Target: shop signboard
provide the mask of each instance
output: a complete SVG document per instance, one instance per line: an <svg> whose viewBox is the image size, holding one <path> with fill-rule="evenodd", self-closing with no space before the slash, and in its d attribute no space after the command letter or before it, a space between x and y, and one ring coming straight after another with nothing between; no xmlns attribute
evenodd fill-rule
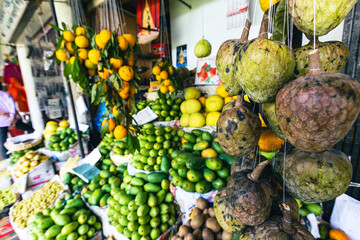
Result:
<svg viewBox="0 0 360 240"><path fill-rule="evenodd" d="M0 30L1 36L5 42L9 42L10 39L24 12L26 8L29 3L29 1L21 0L4 0L0 17Z"/></svg>

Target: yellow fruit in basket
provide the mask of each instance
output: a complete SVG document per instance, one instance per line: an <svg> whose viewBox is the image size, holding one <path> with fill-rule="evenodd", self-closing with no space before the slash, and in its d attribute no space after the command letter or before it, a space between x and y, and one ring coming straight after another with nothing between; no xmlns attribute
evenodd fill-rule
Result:
<svg viewBox="0 0 360 240"><path fill-rule="evenodd" d="M217 87L216 91L217 95L218 95L223 98L229 97L229 94L227 93L223 84L221 84Z"/></svg>
<svg viewBox="0 0 360 240"><path fill-rule="evenodd" d="M122 58L117 58L119 59L114 58L110 58L110 64L112 64L113 68L119 69L123 64L123 62Z"/></svg>
<svg viewBox="0 0 360 240"><path fill-rule="evenodd" d="M197 112L196 113L192 113L190 114L189 123L189 127L201 127L205 126L206 122L205 118L201 113Z"/></svg>
<svg viewBox="0 0 360 240"><path fill-rule="evenodd" d="M58 123L54 121L49 121L46 123L46 127L49 126L58 126Z"/></svg>
<svg viewBox="0 0 360 240"><path fill-rule="evenodd" d="M134 46L136 42L136 38L131 34L123 34L123 36L127 41L130 47L133 47Z"/></svg>
<svg viewBox="0 0 360 240"><path fill-rule="evenodd" d="M127 133L127 129L123 126L121 125L119 125L115 127L114 132L114 137L119 140L120 139L124 139L122 138L126 137Z"/></svg>
<svg viewBox="0 0 360 240"><path fill-rule="evenodd" d="M53 125L50 125L46 126L45 130L48 132L53 132L57 130L58 126Z"/></svg>
<svg viewBox="0 0 360 240"><path fill-rule="evenodd" d="M220 116L221 113L219 112L209 112L206 117L206 125L215 126L217 125L217 121Z"/></svg>
<svg viewBox="0 0 360 240"><path fill-rule="evenodd" d="M217 95L212 95L206 99L206 103L205 104L207 110L208 108L209 112L221 111L222 108L224 104L224 102L223 98Z"/></svg>
<svg viewBox="0 0 360 240"><path fill-rule="evenodd" d="M75 42L76 46L78 46L80 48L87 48L89 45L89 41L86 37L81 35L82 36L78 36L75 38Z"/></svg>
<svg viewBox="0 0 360 240"><path fill-rule="evenodd" d="M167 86L161 86L160 88L160 92L164 94L168 93L169 90Z"/></svg>
<svg viewBox="0 0 360 240"><path fill-rule="evenodd" d="M105 119L103 120L101 125L104 126L105 123L108 122L108 126L109 132L112 132L114 129L116 124L114 119L112 118L108 119Z"/></svg>
<svg viewBox="0 0 360 240"><path fill-rule="evenodd" d="M88 58L88 53L86 49L82 48L81 48L79 49L78 50L78 56L80 59L85 60Z"/></svg>
<svg viewBox="0 0 360 240"><path fill-rule="evenodd" d="M189 122L190 114L186 113L185 113L181 116L180 121L180 126L183 127L187 127L189 126Z"/></svg>
<svg viewBox="0 0 360 240"><path fill-rule="evenodd" d="M62 62L68 61L68 58L65 50L61 49L58 49L56 52L56 58L60 61L64 61Z"/></svg>
<svg viewBox="0 0 360 240"><path fill-rule="evenodd" d="M38 161L33 161L30 163L30 167L34 167L40 164L39 163Z"/></svg>
<svg viewBox="0 0 360 240"><path fill-rule="evenodd" d="M186 105L186 101L185 101L181 103L180 108L180 109L182 113L187 113Z"/></svg>
<svg viewBox="0 0 360 240"><path fill-rule="evenodd" d="M205 107L206 97L201 97L198 99L203 107Z"/></svg>
<svg viewBox="0 0 360 240"><path fill-rule="evenodd" d="M30 171L30 167L25 167L19 170L23 173L24 173L24 174L29 172Z"/></svg>
<svg viewBox="0 0 360 240"><path fill-rule="evenodd" d="M64 120L59 123L59 127L64 127L62 128L69 127L70 126L69 122L65 120Z"/></svg>
<svg viewBox="0 0 360 240"><path fill-rule="evenodd" d="M85 35L85 29L82 27L77 27L75 33L76 31L76 35L78 36L81 35Z"/></svg>
<svg viewBox="0 0 360 240"><path fill-rule="evenodd" d="M134 77L134 72L132 68L128 66L123 66L119 69L118 73L120 76L122 80L127 81L131 81Z"/></svg>
<svg viewBox="0 0 360 240"><path fill-rule="evenodd" d="M63 36L66 41L69 42L73 42L75 40L75 36L74 33L68 30L67 30L63 32Z"/></svg>
<svg viewBox="0 0 360 240"><path fill-rule="evenodd" d="M161 69L159 66L154 66L152 70L152 73L155 75L160 75Z"/></svg>
<svg viewBox="0 0 360 240"><path fill-rule="evenodd" d="M125 37L121 36L118 36L117 38L119 46L122 51L126 51L128 47L129 44Z"/></svg>
<svg viewBox="0 0 360 240"><path fill-rule="evenodd" d="M28 151L25 155L26 158L30 159L34 157L35 153L33 150L29 150L31 151Z"/></svg>
<svg viewBox="0 0 360 240"><path fill-rule="evenodd" d="M168 72L166 71L161 71L160 76L162 80L164 80L168 79L169 75L168 77Z"/></svg>
<svg viewBox="0 0 360 240"><path fill-rule="evenodd" d="M190 87L186 89L184 95L185 100L194 99L198 99L200 96L200 91L193 87Z"/></svg>
<svg viewBox="0 0 360 240"><path fill-rule="evenodd" d="M210 148L203 150L201 153L201 157L205 158L218 157L218 153L212 148Z"/></svg>
<svg viewBox="0 0 360 240"><path fill-rule="evenodd" d="M201 103L196 99L191 99L186 101L185 102L185 112L188 113L195 113L200 111L201 109Z"/></svg>
<svg viewBox="0 0 360 240"><path fill-rule="evenodd" d="M88 57L91 62L92 63L97 65L99 61L100 57L100 51L96 49L91 49L88 53Z"/></svg>

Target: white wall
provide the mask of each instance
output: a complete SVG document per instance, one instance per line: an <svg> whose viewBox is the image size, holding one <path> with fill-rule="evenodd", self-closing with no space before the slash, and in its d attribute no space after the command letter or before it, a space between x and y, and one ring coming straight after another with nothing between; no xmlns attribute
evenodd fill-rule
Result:
<svg viewBox="0 0 360 240"><path fill-rule="evenodd" d="M194 48L196 44L202 37L202 12L204 12L204 37L212 44L212 51L211 56L216 56L217 51L223 41L230 39L240 38L243 28L243 27L235 29L227 30L227 20L226 16L227 8L227 0L184 0L192 6L191 10L177 0L170 0L170 12L171 32L172 54L173 65L176 65L176 47L182 45L187 44L188 62L188 67L190 70L196 67L197 59L194 54ZM250 0L249 13L249 18L252 22L249 38L250 39L257 37L260 27L261 21L263 16L263 12L260 7L258 0ZM341 41L343 28L343 23L326 36L320 38L321 41L336 40ZM303 43L308 42L305 36L303 36Z"/></svg>

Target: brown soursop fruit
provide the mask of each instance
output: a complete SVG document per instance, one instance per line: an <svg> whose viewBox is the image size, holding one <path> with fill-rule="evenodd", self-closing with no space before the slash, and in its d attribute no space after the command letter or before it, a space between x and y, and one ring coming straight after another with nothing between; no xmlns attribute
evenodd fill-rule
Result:
<svg viewBox="0 0 360 240"><path fill-rule="evenodd" d="M247 19L242 35L240 39L234 39L228 40L222 43L217 53L216 60L217 71L222 84L223 84L227 93L231 96L235 96L240 94L241 89L240 85L234 76L235 67L234 66L235 60L238 56L239 51L244 44L248 41L249 30L251 25L251 20Z"/></svg>
<svg viewBox="0 0 360 240"><path fill-rule="evenodd" d="M349 76L339 73L324 73L321 71L311 70L308 74L297 79L289 83L280 90L276 98L276 115L281 129L291 144L304 151L313 152L320 152L330 148L345 136L358 116L360 109L360 84ZM315 50L309 54L309 61L310 69L321 69L318 50Z"/></svg>
<svg viewBox="0 0 360 240"><path fill-rule="evenodd" d="M255 114L247 107L243 103L241 96L238 96L235 104L233 108L227 110L222 112L217 122L217 134L219 141L221 147L224 152L233 156L241 156L245 155L249 153L255 149L261 133L261 123L259 117Z"/></svg>
<svg viewBox="0 0 360 240"><path fill-rule="evenodd" d="M236 71L235 76L240 85L249 97L255 102L262 103L274 101L277 93L283 85L287 83L292 78L295 65L294 56L292 50L287 46L279 42L267 39L267 27L268 19L265 17L262 24L259 37L250 41L241 48L238 58L236 58L235 67Z"/></svg>
<svg viewBox="0 0 360 240"><path fill-rule="evenodd" d="M304 202L316 202L314 203L329 201L342 194L346 191L350 183L352 176L352 166L350 161L345 154L337 150L332 149L317 153L309 153L296 149L285 155L285 163L284 161L284 157L275 158L273 162L273 168L280 182L285 181L285 186L288 193L292 196Z"/></svg>
<svg viewBox="0 0 360 240"><path fill-rule="evenodd" d="M315 32L316 36L321 36L325 35L339 25L357 2L357 0L320 0L316 2L316 13L315 18L316 22L315 27ZM314 0L287 0L288 6L288 12L292 15L295 26L308 37L311 38L314 34Z"/></svg>
<svg viewBox="0 0 360 240"><path fill-rule="evenodd" d="M262 115L264 120L266 124L272 131L276 136L284 140L285 139L285 135L284 134L280 128L278 121L276 117L275 110L275 102L270 102L272 103L265 103L261 104L260 110L261 108L263 113Z"/></svg>
<svg viewBox="0 0 360 240"><path fill-rule="evenodd" d="M220 191L216 194L214 201L214 209L216 218L219 224L222 228L225 231L231 233L238 232L242 232L245 230L246 226L238 221L233 215L232 212L232 208L228 202L226 198L226 191L225 189Z"/></svg>
<svg viewBox="0 0 360 240"><path fill-rule="evenodd" d="M254 226L259 225L267 219L271 211L272 199L272 187L268 180L260 176L262 172L269 161L261 162L253 171L247 170L236 172L230 176L226 190L226 197L232 208L233 216L238 219L238 221L245 225Z"/></svg>
<svg viewBox="0 0 360 240"><path fill-rule="evenodd" d="M315 240L311 233L302 225L297 221L293 220L290 206L285 203L283 203L279 206L283 213L283 217L278 216L274 216L270 217L267 221L260 225L255 228L255 234L256 240L286 240L290 239L303 240Z"/></svg>
<svg viewBox="0 0 360 240"><path fill-rule="evenodd" d="M297 202L293 197L286 193L285 194L285 199L283 202L283 192L282 190L278 190L278 196L277 194L278 199L274 199L270 216L277 215L282 215L282 212L279 206L284 202L285 203L290 206L291 215L294 222L299 220L300 212L299 206Z"/></svg>
<svg viewBox="0 0 360 240"><path fill-rule="evenodd" d="M343 43L338 41L320 42L316 39L316 49L319 49L320 53L320 58L322 65L322 69L324 72L337 73L341 71L346 64L348 60L349 56L349 48ZM295 64L294 74L296 78L304 75L308 73L309 69L308 56L309 52L313 50L313 42L311 39L310 43L297 49L294 52L295 60Z"/></svg>
<svg viewBox="0 0 360 240"><path fill-rule="evenodd" d="M257 163L261 162L266 160L266 158L261 155L256 153L256 151L254 151L249 154L250 155L244 156L240 156L235 158L231 166L231 173L232 175L235 171L236 172L249 169L249 170L253 170L256 166Z"/></svg>

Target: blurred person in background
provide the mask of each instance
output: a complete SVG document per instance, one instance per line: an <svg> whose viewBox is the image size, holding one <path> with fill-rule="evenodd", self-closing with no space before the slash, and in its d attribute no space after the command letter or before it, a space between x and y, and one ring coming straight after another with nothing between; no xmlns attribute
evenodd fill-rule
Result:
<svg viewBox="0 0 360 240"><path fill-rule="evenodd" d="M5 144L8 134L8 130L15 127L15 126L16 104L11 94L5 91L2 91L2 85L0 82L0 154L0 160L4 160L4 159L8 158L7 151L5 147L4 146L4 142Z"/></svg>

